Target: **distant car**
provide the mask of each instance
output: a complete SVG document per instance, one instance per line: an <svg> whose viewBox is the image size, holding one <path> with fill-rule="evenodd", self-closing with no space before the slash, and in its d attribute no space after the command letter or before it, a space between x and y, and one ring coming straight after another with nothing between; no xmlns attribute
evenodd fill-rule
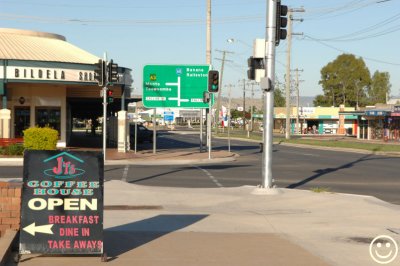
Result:
<svg viewBox="0 0 400 266"><path fill-rule="evenodd" d="M142 143L146 141L150 142L151 144L153 141L153 131L152 131L148 129L144 126L143 125L138 123L137 126L137 143ZM131 123L130 126L130 142L133 147L135 140L135 123Z"/></svg>

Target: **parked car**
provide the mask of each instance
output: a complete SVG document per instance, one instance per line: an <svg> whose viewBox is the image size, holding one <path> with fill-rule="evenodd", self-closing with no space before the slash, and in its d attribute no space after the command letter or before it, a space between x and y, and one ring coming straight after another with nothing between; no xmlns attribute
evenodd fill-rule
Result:
<svg viewBox="0 0 400 266"><path fill-rule="evenodd" d="M152 131L148 129L144 126L142 124L138 123L137 126L137 143L142 143L146 141L150 142L151 144L153 141L153 131ZM132 147L134 145L135 137L135 123L131 123L130 126L130 141Z"/></svg>

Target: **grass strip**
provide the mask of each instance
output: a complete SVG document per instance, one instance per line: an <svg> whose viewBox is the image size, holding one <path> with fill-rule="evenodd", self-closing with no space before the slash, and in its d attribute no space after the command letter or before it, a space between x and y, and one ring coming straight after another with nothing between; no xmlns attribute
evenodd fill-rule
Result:
<svg viewBox="0 0 400 266"><path fill-rule="evenodd" d="M325 136L320 139L315 139L319 137L302 137L304 138L295 137L288 140L284 138L280 137L274 137L274 143L285 143L300 144L316 146L355 149L367 150L373 152L400 152L400 145L392 142L381 143L371 142L360 140L342 137L333 137ZM250 133L249 138L246 133L242 131L242 132L235 131L230 133L230 137L235 138L239 138L256 140L262 142L262 135ZM226 138L228 136L226 132L224 133L219 133L218 136Z"/></svg>

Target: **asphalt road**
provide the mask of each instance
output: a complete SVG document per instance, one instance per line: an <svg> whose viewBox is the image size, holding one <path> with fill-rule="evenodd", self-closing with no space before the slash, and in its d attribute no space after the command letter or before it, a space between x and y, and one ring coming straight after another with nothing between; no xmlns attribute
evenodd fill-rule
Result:
<svg viewBox="0 0 400 266"><path fill-rule="evenodd" d="M324 150L291 147L280 145L274 145L273 158L273 172L274 184L280 187L303 189L310 189L319 187L334 192L348 193L364 195L372 195L389 202L400 204L400 177L397 167L400 163L400 158ZM261 165L261 156L258 143L235 140L231 140L231 151L240 154L238 161L214 165L156 166L128 166L127 182L144 185L180 187L232 187L246 185L258 185L262 182ZM171 147L198 147L198 135L179 135L169 134L160 136L158 145L162 149L167 149ZM107 169L106 179L120 179L126 166ZM212 144L214 150L227 149L227 140L214 139Z"/></svg>
<svg viewBox="0 0 400 266"><path fill-rule="evenodd" d="M274 145L273 158L273 173L274 183L279 187L306 189L321 187L330 191L336 192L375 196L391 203L400 204L400 176L398 172L398 166L400 162L400 158L334 151L292 147L280 145ZM235 140L231 140L231 150L240 155L237 161L212 165L197 165L143 166L132 165L110 166L105 167L105 180L124 179L128 182L142 185L178 187L233 187L245 185L258 185L262 182L261 165L261 156L258 143ZM158 149L165 150L179 148L195 148L199 146L199 136L191 134L177 134L161 133L158 138ZM1 166L1 177L12 178L22 176L22 167L5 167ZM227 150L227 139L213 139L213 150ZM152 149L151 144L140 144L139 149Z"/></svg>

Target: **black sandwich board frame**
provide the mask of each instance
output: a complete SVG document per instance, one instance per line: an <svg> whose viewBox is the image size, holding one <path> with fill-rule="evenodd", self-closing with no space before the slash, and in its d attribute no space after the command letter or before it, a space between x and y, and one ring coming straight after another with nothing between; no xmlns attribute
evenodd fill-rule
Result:
<svg viewBox="0 0 400 266"><path fill-rule="evenodd" d="M65 254L88 255L101 255L103 261L105 254L103 248L103 221L104 199L104 164L102 152L73 151L25 150L24 154L23 183L21 209L21 217L19 254Z"/></svg>

